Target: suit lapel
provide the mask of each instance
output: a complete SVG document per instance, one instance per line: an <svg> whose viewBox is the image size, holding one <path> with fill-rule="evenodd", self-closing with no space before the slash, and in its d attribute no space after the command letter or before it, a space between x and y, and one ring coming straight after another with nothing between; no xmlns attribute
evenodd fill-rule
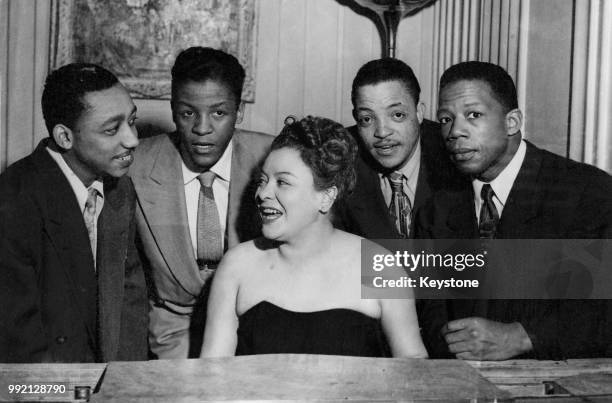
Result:
<svg viewBox="0 0 612 403"><path fill-rule="evenodd" d="M44 231L54 246L69 284L71 296L85 326L92 346L97 346L97 339L95 330L97 311L97 298L96 277L88 234L74 193L69 183L60 169L46 151L46 140L39 144L34 154L34 162L39 173L37 177L39 181L37 194L41 199L41 205L46 205L46 212L42 212L45 225Z"/></svg>
<svg viewBox="0 0 612 403"><path fill-rule="evenodd" d="M226 229L227 237L227 246L231 247L241 243L241 237L238 231L239 228L238 221L241 215L246 213L247 206L253 206L251 214L255 215L254 205L253 201L246 200L247 195L251 192L244 192L252 179L248 173L240 167L248 164L246 164L252 157L248 151L235 137L232 139L233 147L231 162L230 184L228 206Z"/></svg>
<svg viewBox="0 0 612 403"><path fill-rule="evenodd" d="M254 176L258 171L260 164L267 154L271 143L271 138L254 133L243 132L236 129L233 138L233 150L231 166L231 174L226 231L229 249L238 244L261 236L261 223L255 202L256 184Z"/></svg>
<svg viewBox="0 0 612 403"><path fill-rule="evenodd" d="M415 212L422 207L432 194L434 185L436 184L432 183L435 176L434 168L429 166L443 157L439 154L444 150L441 146L434 147L437 143L433 141L440 138L439 130L434 130L431 125L424 121L420 128L420 138L421 152L417 187L415 191L415 199L413 207L413 217ZM433 151L437 154L433 157L429 154ZM411 232L415 226L411 225Z"/></svg>
<svg viewBox="0 0 612 403"><path fill-rule="evenodd" d="M475 212L473 190L471 184L467 184L462 190L446 193L445 211L443 213L447 216L446 225L450 231L446 238L479 238L478 223Z"/></svg>
<svg viewBox="0 0 612 403"><path fill-rule="evenodd" d="M524 161L512 187L502 213L497 233L498 238L505 238L512 237L512 234L520 234L525 233L522 226L538 214L538 208L541 204L542 193L540 189L542 188L538 182L538 178L542 161L535 148L529 143L527 143L527 150Z"/></svg>
<svg viewBox="0 0 612 403"><path fill-rule="evenodd" d="M430 182L428 169L424 161L424 154L421 157L421 163L419 169L419 173L417 182L417 186L415 194L415 199L413 209L413 218L416 211L422 207L429 198L431 196L432 192L429 182ZM412 221L411 228L414 224L414 218Z"/></svg>
<svg viewBox="0 0 612 403"><path fill-rule="evenodd" d="M380 179L378 173L363 160L359 160L357 168L358 182L359 186L355 190L353 195L347 202L355 213L353 219L358 223L361 233L366 234L369 239L393 239L401 237L396 229L395 224L390 217L387 206L380 187Z"/></svg>
<svg viewBox="0 0 612 403"><path fill-rule="evenodd" d="M104 362L116 356L119 342L121 322L121 312L123 305L125 266L125 261L127 257L128 233L128 224L131 218L130 214L134 212L128 202L128 196L123 188L118 185L118 181L110 179L105 182L105 203L98 221L98 245L97 262L99 309L100 348Z"/></svg>
<svg viewBox="0 0 612 403"><path fill-rule="evenodd" d="M180 155L174 144L166 136L160 144L149 175L142 178L142 181L135 181L140 202L146 220L161 252L165 258L169 269L183 288L195 296L199 295L202 283L196 263L189 231Z"/></svg>

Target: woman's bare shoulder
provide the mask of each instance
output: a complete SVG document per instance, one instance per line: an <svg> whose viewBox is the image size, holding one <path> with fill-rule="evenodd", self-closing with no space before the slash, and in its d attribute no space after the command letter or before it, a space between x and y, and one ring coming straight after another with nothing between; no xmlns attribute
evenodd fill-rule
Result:
<svg viewBox="0 0 612 403"><path fill-rule="evenodd" d="M361 242L364 238L357 235L340 230L336 229L334 232L334 239L336 245L343 245L344 247L355 248L360 246Z"/></svg>
<svg viewBox="0 0 612 403"><path fill-rule="evenodd" d="M268 250L272 247L269 243L269 241L263 238L259 238L251 241L244 242L229 249L222 258L219 269L233 273L239 273L245 270L250 270L254 267L257 267L257 263L266 257Z"/></svg>

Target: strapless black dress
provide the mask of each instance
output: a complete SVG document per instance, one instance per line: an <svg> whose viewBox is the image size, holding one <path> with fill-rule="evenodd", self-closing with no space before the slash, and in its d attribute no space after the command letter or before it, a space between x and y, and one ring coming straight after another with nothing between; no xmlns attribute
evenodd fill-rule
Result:
<svg viewBox="0 0 612 403"><path fill-rule="evenodd" d="M364 314L350 309L334 309L311 312L297 312L286 310L266 301L261 301L239 317L238 339L236 355L295 353L293 354L317 354L380 357L390 356L389 350L379 321Z"/></svg>

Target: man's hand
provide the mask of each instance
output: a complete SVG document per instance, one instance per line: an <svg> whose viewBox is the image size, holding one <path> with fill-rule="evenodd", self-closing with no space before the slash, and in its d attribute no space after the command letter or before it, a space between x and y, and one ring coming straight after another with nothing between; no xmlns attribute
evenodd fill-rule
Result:
<svg viewBox="0 0 612 403"><path fill-rule="evenodd" d="M473 360L506 360L529 351L533 348L530 338L521 324L517 322L513 323L501 323L478 317L471 317L448 322L442 329L442 333L451 353L455 354L458 359Z"/></svg>

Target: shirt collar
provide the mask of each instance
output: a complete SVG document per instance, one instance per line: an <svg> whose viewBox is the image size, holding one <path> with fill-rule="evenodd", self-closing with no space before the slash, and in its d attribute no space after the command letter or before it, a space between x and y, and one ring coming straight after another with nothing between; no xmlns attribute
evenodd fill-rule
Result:
<svg viewBox="0 0 612 403"><path fill-rule="evenodd" d="M228 145L220 158L209 170L215 173L218 179L228 182L230 181L231 166L231 162L233 149L233 140L228 143ZM203 172L195 172L191 170L187 167L182 160L182 170L184 182L184 185L186 185L198 177Z"/></svg>
<svg viewBox="0 0 612 403"><path fill-rule="evenodd" d="M526 144L524 140L521 140L520 144L514 156L508 164L500 173L496 178L489 182L497 198L503 207L505 205L515 180L523 163L526 153ZM480 197L481 190L485 182L483 182L475 178L472 183L476 202L480 205L482 201Z"/></svg>
<svg viewBox="0 0 612 403"><path fill-rule="evenodd" d="M53 160L55 160L64 175L68 181L76 196L79 207L83 210L88 197L88 189L68 165L60 153L51 149L46 147L47 152L49 153ZM100 196L104 197L103 182L97 179L90 186L97 190Z"/></svg>
<svg viewBox="0 0 612 403"><path fill-rule="evenodd" d="M395 171L402 173L406 179L405 182L412 191L413 192L416 190L421 157L421 149L420 140L416 144L415 149L412 155L405 165ZM378 173L381 181L386 180L386 175L382 173Z"/></svg>

